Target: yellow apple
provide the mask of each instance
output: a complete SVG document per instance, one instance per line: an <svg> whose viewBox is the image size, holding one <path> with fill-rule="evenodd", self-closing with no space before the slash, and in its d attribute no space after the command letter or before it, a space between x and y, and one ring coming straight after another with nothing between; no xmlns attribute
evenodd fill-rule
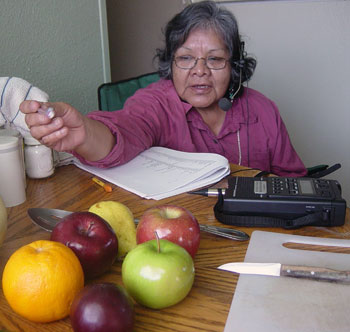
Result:
<svg viewBox="0 0 350 332"><path fill-rule="evenodd" d="M0 197L0 246L1 246L5 238L7 230L7 211L1 196Z"/></svg>
<svg viewBox="0 0 350 332"><path fill-rule="evenodd" d="M89 208L89 212L95 213L101 217L111 225L117 236L118 240L118 258L122 258L131 250L136 246L136 227L134 222L134 218L133 214L127 206L119 202L113 201L103 201L96 203Z"/></svg>

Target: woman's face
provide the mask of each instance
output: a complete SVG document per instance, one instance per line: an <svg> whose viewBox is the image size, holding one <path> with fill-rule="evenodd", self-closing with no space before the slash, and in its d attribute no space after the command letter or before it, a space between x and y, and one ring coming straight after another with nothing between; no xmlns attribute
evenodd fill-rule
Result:
<svg viewBox="0 0 350 332"><path fill-rule="evenodd" d="M176 90L181 99L185 101L200 110L213 110L217 108L219 99L223 97L228 88L230 77L231 67L228 61L223 69L216 70L209 69L203 59L198 59L196 65L191 69L182 69L176 66L175 62L172 63L172 70L173 82ZM175 53L175 57L186 57L190 56L196 58L206 58L211 57L224 58L229 61L230 56L227 47L219 35L213 29L198 29L191 32L185 42Z"/></svg>

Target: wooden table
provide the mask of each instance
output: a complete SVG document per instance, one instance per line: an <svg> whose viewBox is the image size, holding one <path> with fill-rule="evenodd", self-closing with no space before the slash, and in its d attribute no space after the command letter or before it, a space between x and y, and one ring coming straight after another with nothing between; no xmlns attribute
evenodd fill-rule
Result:
<svg viewBox="0 0 350 332"><path fill-rule="evenodd" d="M49 239L50 234L32 223L27 214L27 209L31 207L40 207L64 209L71 211L85 211L94 203L104 200L115 200L123 203L131 209L135 217L139 218L146 209L159 204L174 204L182 206L188 209L193 213L200 223L227 227L216 221L213 212L213 207L217 198L209 198L195 195L183 194L159 201L146 200L115 186L112 193L107 193L91 180L92 175L71 165L58 168L50 179L27 180L27 199L25 203L9 209L8 228L6 239L0 251L0 268L2 272L8 258L16 249L33 241L41 239ZM136 316L135 331L152 332L197 332L201 331L210 332L223 332L238 277L233 274L224 273L216 268L221 264L229 262L244 260L248 242L239 242L226 239L205 233L201 233L201 241L199 250L194 261L196 272L195 281L192 289L188 296L180 303L172 307L161 310L153 310L135 305ZM72 331L69 318L48 324L35 324L15 314L9 306L1 291L0 298L0 328L11 332L20 331L33 332L43 331L47 332L54 331ZM296 230L289 230L264 228L260 230L309 236L341 238L350 238L350 218L348 210L346 224L342 227L331 228L315 227L306 227ZM121 262L119 261L113 265L112 270L93 282L106 281L122 284L121 273ZM253 176L257 171L235 173L242 176ZM257 228L238 228L250 234ZM237 169L232 165L233 170Z"/></svg>

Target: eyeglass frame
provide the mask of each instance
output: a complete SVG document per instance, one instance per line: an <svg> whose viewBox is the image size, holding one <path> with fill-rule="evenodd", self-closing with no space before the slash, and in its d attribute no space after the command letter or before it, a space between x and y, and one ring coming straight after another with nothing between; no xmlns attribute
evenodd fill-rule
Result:
<svg viewBox="0 0 350 332"><path fill-rule="evenodd" d="M205 64L208 69L213 70L221 70L225 68L227 63L228 62L231 60L227 59L226 59L222 57L215 57L218 58L225 60L224 65L222 68L212 68L208 66L207 61L209 57L206 58L202 57L196 57L198 58L191 57L195 59L194 65L192 67L186 68L181 67L177 64L176 59L177 58L182 57L180 56L176 56L178 57L174 57L173 60L174 61L177 68L185 70L190 70L196 67L198 60L203 59Z"/></svg>

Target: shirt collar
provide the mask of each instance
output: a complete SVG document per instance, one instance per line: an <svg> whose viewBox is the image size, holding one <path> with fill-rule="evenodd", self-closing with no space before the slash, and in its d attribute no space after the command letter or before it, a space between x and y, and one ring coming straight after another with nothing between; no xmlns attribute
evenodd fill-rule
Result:
<svg viewBox="0 0 350 332"><path fill-rule="evenodd" d="M228 113L226 117L229 116L230 117L229 122L236 124L251 124L257 122L257 118L256 113L250 112L248 120L243 113L243 109L247 108L246 100L247 88L245 88L242 96L234 101L231 108L226 112ZM180 99L173 84L172 80L169 80L169 84L171 87L171 94L175 94L179 98L185 112L186 116L188 116L188 114L194 107L190 104ZM227 118L225 122L228 120Z"/></svg>
<svg viewBox="0 0 350 332"><path fill-rule="evenodd" d="M182 104L185 112L186 114L187 115L190 110L195 108L190 104L186 102L182 101L181 102Z"/></svg>
<svg viewBox="0 0 350 332"><path fill-rule="evenodd" d="M184 101L182 101L177 93L174 85L171 79L167 79L169 80L166 80L168 85L169 90L168 90L171 96L176 96L176 98L178 98L182 105L185 113L187 115L188 112L192 109L192 105Z"/></svg>
<svg viewBox="0 0 350 332"><path fill-rule="evenodd" d="M242 124L252 124L257 122L257 115L251 111L248 117L247 111L243 115L242 107L246 108L244 101L242 106L242 101L238 100L234 102L232 107L227 111L224 123L222 129L216 139L220 139L230 133L235 133L240 129ZM208 131L209 130L207 126L204 122L199 113L188 103L182 102L186 113L187 121L192 123L192 127L193 126L200 130ZM244 117L247 116L247 119Z"/></svg>

